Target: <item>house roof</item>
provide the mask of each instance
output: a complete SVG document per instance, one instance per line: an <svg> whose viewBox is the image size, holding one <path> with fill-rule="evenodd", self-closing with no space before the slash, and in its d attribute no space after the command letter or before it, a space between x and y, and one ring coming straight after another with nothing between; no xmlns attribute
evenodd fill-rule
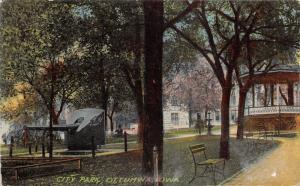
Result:
<svg viewBox="0 0 300 186"><path fill-rule="evenodd" d="M52 126L52 130L55 131L67 131L71 129L77 129L79 125L80 124L75 124L71 125L56 125ZM48 126L24 126L30 130L49 130L50 127Z"/></svg>
<svg viewBox="0 0 300 186"><path fill-rule="evenodd" d="M67 123L74 124L79 124L78 128L75 130L78 132L84 128L89 124L92 124L96 122L97 119L99 122L103 120L103 117L100 117L103 115L104 111L105 110L100 109L90 108L86 108L84 109L74 110L76 111L72 112L70 119L66 121ZM68 127L68 124L67 125Z"/></svg>

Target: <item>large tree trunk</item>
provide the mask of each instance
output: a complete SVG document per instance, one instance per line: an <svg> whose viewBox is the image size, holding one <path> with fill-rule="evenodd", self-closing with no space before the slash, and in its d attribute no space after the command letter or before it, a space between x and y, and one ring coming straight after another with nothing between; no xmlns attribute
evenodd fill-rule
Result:
<svg viewBox="0 0 300 186"><path fill-rule="evenodd" d="M226 85L222 88L222 92L221 109L221 130L220 149L220 153L219 151L220 158L230 159L229 144L229 128L230 130L229 115L230 98L231 88L231 81L228 81L228 79Z"/></svg>
<svg viewBox="0 0 300 186"><path fill-rule="evenodd" d="M102 108L104 111L104 121L105 131L108 131L107 117L108 115L108 94L105 85L103 85L102 88Z"/></svg>
<svg viewBox="0 0 300 186"><path fill-rule="evenodd" d="M108 131L107 117L107 111L108 113L107 109L108 110L106 102L103 106L104 114L104 121L105 131Z"/></svg>
<svg viewBox="0 0 300 186"><path fill-rule="evenodd" d="M144 120L144 103L143 92L142 77L141 72L142 54L142 50L141 52L142 47L141 36L141 32L140 19L138 13L136 17L135 30L135 48L134 52L135 56L134 67L135 70L134 75L134 93L135 91L137 110L139 119L138 126L138 142L141 144L143 140Z"/></svg>
<svg viewBox="0 0 300 186"><path fill-rule="evenodd" d="M284 101L287 106L288 104L288 99L282 91L281 87L279 87L279 92Z"/></svg>
<svg viewBox="0 0 300 186"><path fill-rule="evenodd" d="M136 84L136 102L138 115L139 119L138 128L138 142L141 143L143 142L143 138L144 124L144 101L143 97L142 88L141 82Z"/></svg>
<svg viewBox="0 0 300 186"><path fill-rule="evenodd" d="M145 100L145 122L143 138L143 172L145 176L153 177L154 170L153 161L153 147L156 146L158 150L158 172L161 178L162 177L163 169L163 125L162 102L162 58L163 36L163 1L160 0L152 1L147 0L143 2L144 7L145 23ZM145 185L154 185L154 183L146 181Z"/></svg>
<svg viewBox="0 0 300 186"><path fill-rule="evenodd" d="M192 118L192 111L193 113L192 108L192 91L190 87L189 92L189 101L188 106L189 112L188 110L189 120L189 127L190 129L193 123Z"/></svg>
<svg viewBox="0 0 300 186"><path fill-rule="evenodd" d="M53 156L53 116L52 109L51 107L49 122L49 159L51 160Z"/></svg>
<svg viewBox="0 0 300 186"><path fill-rule="evenodd" d="M208 106L206 104L205 106L204 119L206 125L207 123L207 122L208 116L207 118L208 112Z"/></svg>
<svg viewBox="0 0 300 186"><path fill-rule="evenodd" d="M52 160L53 154L53 119L55 116L55 110L54 112L55 107L55 103L54 86L55 78L54 63L55 62L51 61L51 67L52 71L51 72L51 88L50 99L50 103L48 108L50 117L49 120L50 124L49 122L49 159Z"/></svg>
<svg viewBox="0 0 300 186"><path fill-rule="evenodd" d="M244 89L242 87L239 91L239 95L238 110L237 127L237 139L243 140L241 139L243 139L244 131L244 118L245 102L246 98L248 89Z"/></svg>
<svg viewBox="0 0 300 186"><path fill-rule="evenodd" d="M110 120L110 127L112 134L114 129L113 117L111 114L110 116L108 116Z"/></svg>
<svg viewBox="0 0 300 186"><path fill-rule="evenodd" d="M49 127L50 125L49 130L49 158L52 159L53 155L53 142L54 138L53 131L53 124L54 126L59 124L58 121L60 115L60 111L59 113L56 113L55 108L54 101L52 101L52 103L49 121Z"/></svg>
<svg viewBox="0 0 300 186"><path fill-rule="evenodd" d="M101 82L101 88L100 93L101 97L100 104L101 102L101 107L104 111L104 125L105 131L108 131L107 117L108 115L108 106L109 92L107 79L105 77L106 74L105 71L104 61L103 60L99 58L99 62L98 60L100 70L98 76L99 79L97 80Z"/></svg>

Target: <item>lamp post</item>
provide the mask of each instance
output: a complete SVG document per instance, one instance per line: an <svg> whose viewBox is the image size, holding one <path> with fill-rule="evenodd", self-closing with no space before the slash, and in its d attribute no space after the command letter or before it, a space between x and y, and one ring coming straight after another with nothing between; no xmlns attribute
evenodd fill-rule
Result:
<svg viewBox="0 0 300 186"><path fill-rule="evenodd" d="M208 118L206 119L207 121L207 135L211 136L209 135L211 135L211 130L213 127L213 125L211 125L212 118L211 120L210 115L211 114L209 110L208 114Z"/></svg>

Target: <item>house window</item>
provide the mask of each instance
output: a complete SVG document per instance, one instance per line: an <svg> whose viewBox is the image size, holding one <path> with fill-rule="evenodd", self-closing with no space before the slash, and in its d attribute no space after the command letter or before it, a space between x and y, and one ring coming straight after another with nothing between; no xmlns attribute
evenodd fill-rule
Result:
<svg viewBox="0 0 300 186"><path fill-rule="evenodd" d="M235 120L235 116L232 112L231 119L233 122Z"/></svg>
<svg viewBox="0 0 300 186"><path fill-rule="evenodd" d="M217 110L217 112L215 112L215 120L218 121L220 120L220 114Z"/></svg>
<svg viewBox="0 0 300 186"><path fill-rule="evenodd" d="M174 95L171 100L171 105L174 106L179 106L178 100Z"/></svg>
<svg viewBox="0 0 300 186"><path fill-rule="evenodd" d="M178 113L171 113L171 123L177 125L179 124L179 118Z"/></svg>

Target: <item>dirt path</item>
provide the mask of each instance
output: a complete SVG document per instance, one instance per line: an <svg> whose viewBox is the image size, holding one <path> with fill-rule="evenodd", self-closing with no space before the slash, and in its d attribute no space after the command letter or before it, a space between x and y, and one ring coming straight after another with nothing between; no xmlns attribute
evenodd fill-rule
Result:
<svg viewBox="0 0 300 186"><path fill-rule="evenodd" d="M246 186L289 186L300 185L300 137L293 138L283 138L279 139L282 143L279 147L259 161L246 169L246 170L225 184L227 186L233 186L237 185Z"/></svg>

